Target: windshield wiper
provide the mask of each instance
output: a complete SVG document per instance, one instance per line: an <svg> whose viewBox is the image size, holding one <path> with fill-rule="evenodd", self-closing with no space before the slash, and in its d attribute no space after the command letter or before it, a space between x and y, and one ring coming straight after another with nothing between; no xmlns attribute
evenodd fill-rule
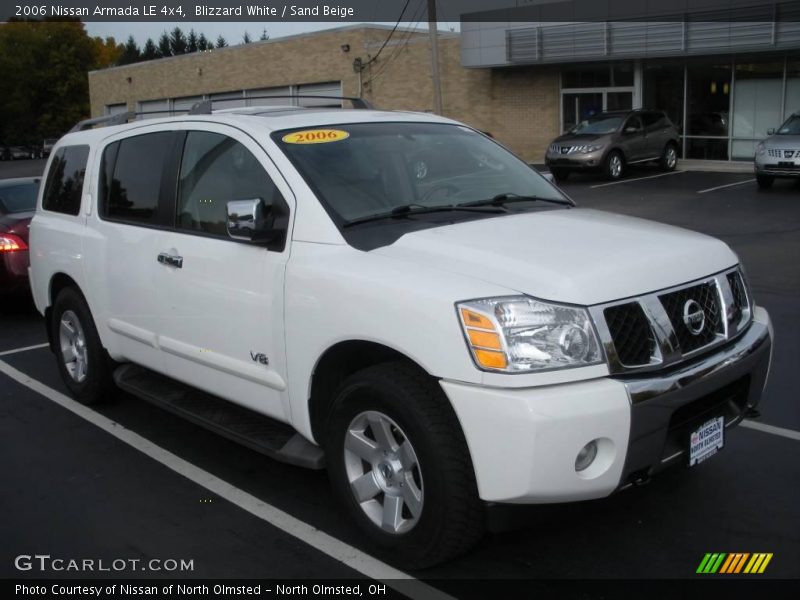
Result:
<svg viewBox="0 0 800 600"><path fill-rule="evenodd" d="M471 207L492 206L497 207L516 202L535 201L539 201L568 206L575 206L574 202L566 198L562 199L542 197L534 195L522 195L510 192L495 195L495 196L489 199L481 200L455 205L461 207Z"/></svg>
<svg viewBox="0 0 800 600"><path fill-rule="evenodd" d="M508 211L499 205L491 207L485 206L452 205L426 206L418 204L407 204L395 207L392 210L356 218L345 222L341 226L345 228L364 223L386 219L400 218L423 214L438 212L448 212L457 211L490 213L502 213Z"/></svg>

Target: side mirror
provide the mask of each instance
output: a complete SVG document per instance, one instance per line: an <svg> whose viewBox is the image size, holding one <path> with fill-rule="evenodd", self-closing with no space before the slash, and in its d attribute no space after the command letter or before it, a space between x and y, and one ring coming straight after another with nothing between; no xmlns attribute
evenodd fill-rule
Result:
<svg viewBox="0 0 800 600"><path fill-rule="evenodd" d="M555 180L554 175L550 172L546 172L548 173L541 173L541 174L549 183L554 184L555 184Z"/></svg>
<svg viewBox="0 0 800 600"><path fill-rule="evenodd" d="M776 133L776 129L774 128L770 128L768 129L767 130L767 135L769 135L770 136L775 134Z"/></svg>
<svg viewBox="0 0 800 600"><path fill-rule="evenodd" d="M641 131L638 127L634 126L629 126L625 128L624 133L627 134L633 134L638 133Z"/></svg>
<svg viewBox="0 0 800 600"><path fill-rule="evenodd" d="M280 215L271 201L266 201L260 198L237 200L227 202L227 227L228 235L233 239L258 244L266 244L278 240L286 232L286 218Z"/></svg>

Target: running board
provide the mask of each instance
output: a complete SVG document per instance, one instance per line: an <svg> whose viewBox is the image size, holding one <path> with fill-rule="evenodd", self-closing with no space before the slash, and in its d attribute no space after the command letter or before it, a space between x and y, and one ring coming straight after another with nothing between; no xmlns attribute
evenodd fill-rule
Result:
<svg viewBox="0 0 800 600"><path fill-rule="evenodd" d="M113 378L120 389L256 451L279 461L293 465L313 469L323 469L325 465L324 451L308 441L288 425L214 396L137 365L125 364L116 369Z"/></svg>

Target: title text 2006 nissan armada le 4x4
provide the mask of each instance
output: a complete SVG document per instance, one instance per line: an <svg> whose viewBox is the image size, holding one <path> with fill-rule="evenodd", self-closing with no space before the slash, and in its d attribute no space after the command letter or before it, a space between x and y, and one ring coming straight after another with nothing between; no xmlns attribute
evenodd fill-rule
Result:
<svg viewBox="0 0 800 600"><path fill-rule="evenodd" d="M265 107L214 111L203 105L187 115L91 128L85 123L59 141L51 156L30 235L32 287L38 309L46 316L51 345L67 387L87 405L109 397L113 384L286 462L329 471L334 491L377 552L407 567L429 566L466 550L482 535L485 503L553 503L604 497L675 463L696 465L724 446L730 429L759 402L770 362L772 330L767 312L754 304L737 256L722 242L687 230L578 207L530 167L492 139L460 123L428 114L358 110Z"/></svg>

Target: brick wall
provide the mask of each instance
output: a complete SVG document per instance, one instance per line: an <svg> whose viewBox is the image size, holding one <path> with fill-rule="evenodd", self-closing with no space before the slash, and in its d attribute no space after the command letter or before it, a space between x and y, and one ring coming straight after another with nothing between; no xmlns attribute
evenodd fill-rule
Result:
<svg viewBox="0 0 800 600"><path fill-rule="evenodd" d="M138 101L199 95L245 89L341 81L344 95L358 95L360 84L364 96L381 108L405 110L433 111L433 101L429 39L426 33L396 32L379 57L363 71L361 84L352 62L358 56L366 62L375 55L388 34L386 28L348 27L336 31L313 33L91 72L89 78L92 116L102 115L106 105L127 103L129 110L135 110ZM514 69L469 69L461 67L458 35L443 34L439 41L444 114L487 132L529 161L541 161L547 144L558 133L558 70L554 67ZM344 44L350 45L350 52L341 51Z"/></svg>

